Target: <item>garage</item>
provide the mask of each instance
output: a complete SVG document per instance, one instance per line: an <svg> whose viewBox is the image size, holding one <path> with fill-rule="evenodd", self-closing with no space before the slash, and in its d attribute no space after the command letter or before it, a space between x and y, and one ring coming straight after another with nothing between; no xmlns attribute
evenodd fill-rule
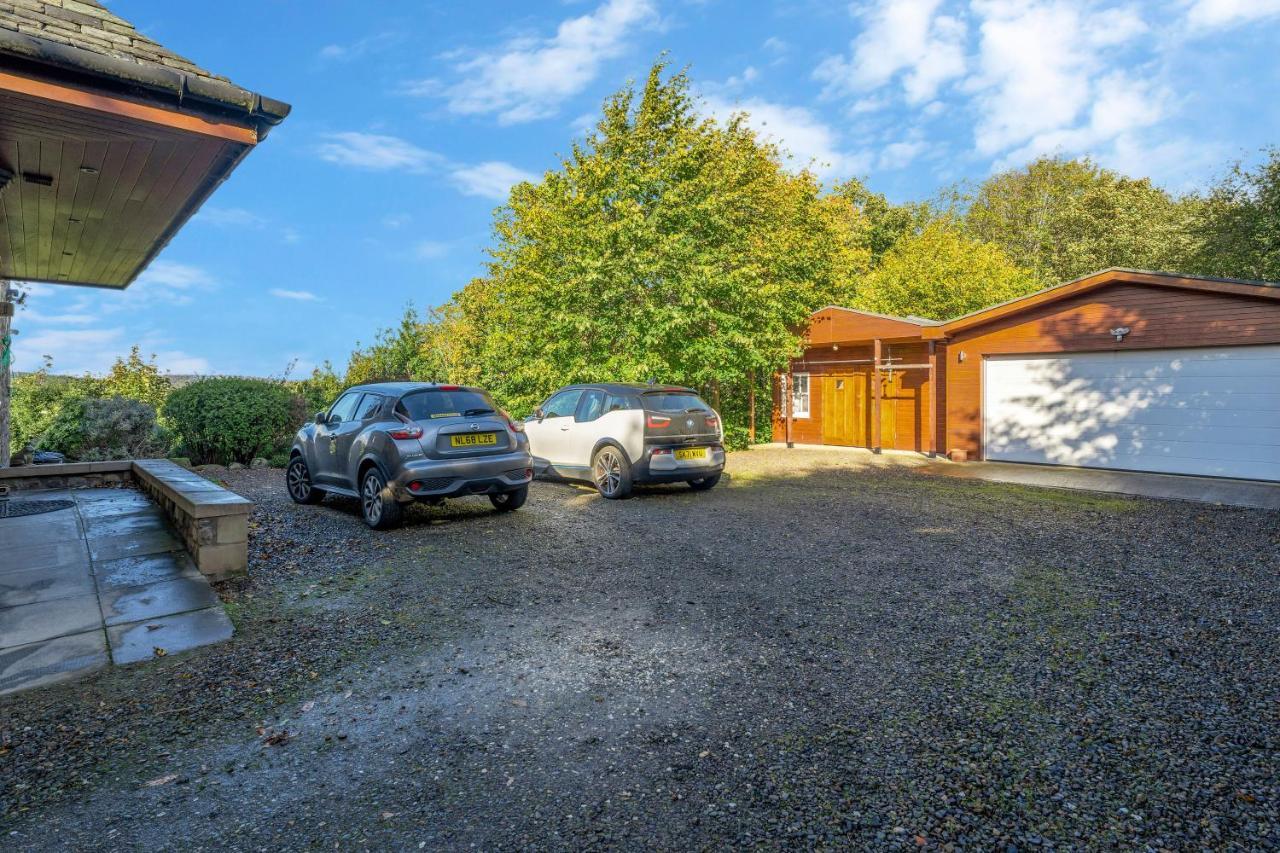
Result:
<svg viewBox="0 0 1280 853"><path fill-rule="evenodd" d="M983 380L984 444L987 460L1063 465L1280 481L1280 345L1097 352L1028 357L990 357L985 360Z"/></svg>

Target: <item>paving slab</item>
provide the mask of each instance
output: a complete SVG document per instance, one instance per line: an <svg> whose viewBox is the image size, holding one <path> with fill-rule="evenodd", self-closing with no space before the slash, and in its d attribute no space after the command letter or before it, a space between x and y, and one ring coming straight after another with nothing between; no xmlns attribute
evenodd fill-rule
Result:
<svg viewBox="0 0 1280 853"><path fill-rule="evenodd" d="M99 593L118 588L138 586L156 582L173 580L184 577L197 578L203 577L189 555L182 552L168 552L161 554L132 557L98 563L93 567Z"/></svg>
<svg viewBox="0 0 1280 853"><path fill-rule="evenodd" d="M219 598L204 578L192 578L188 577L148 584L142 586L110 588L101 593L102 616L107 626L157 618L211 607L221 604Z"/></svg>
<svg viewBox="0 0 1280 853"><path fill-rule="evenodd" d="M94 561L101 561L119 559L125 557L160 553L182 549L184 545L167 530L154 530L150 531L88 538L90 555Z"/></svg>
<svg viewBox="0 0 1280 853"><path fill-rule="evenodd" d="M97 595L90 594L27 604L0 610L0 648L6 648L89 631L101 626L102 618Z"/></svg>
<svg viewBox="0 0 1280 853"><path fill-rule="evenodd" d="M202 610L149 620L108 627L107 634L113 663L125 664L155 658L157 649L162 649L165 654L171 654L222 641L232 637L233 626L221 605Z"/></svg>
<svg viewBox="0 0 1280 853"><path fill-rule="evenodd" d="M93 578L82 566L74 565L43 569L25 570L0 574L0 608L9 608L39 602L92 594L95 590Z"/></svg>
<svg viewBox="0 0 1280 853"><path fill-rule="evenodd" d="M53 542L69 538L79 538L80 524L73 507L70 509L10 518L0 518L0 550L44 542Z"/></svg>
<svg viewBox="0 0 1280 853"><path fill-rule="evenodd" d="M929 471L954 477L1037 486L1105 492L1153 498L1173 499L1239 507L1280 510L1280 483L1194 476L1041 465L1024 463L974 462L961 464L939 463L930 466Z"/></svg>
<svg viewBox="0 0 1280 853"><path fill-rule="evenodd" d="M111 501L103 500L76 504L79 516L87 522L96 518L117 516L130 513L146 511L155 508L155 505L143 496L138 497Z"/></svg>
<svg viewBox="0 0 1280 853"><path fill-rule="evenodd" d="M85 520L86 535L91 540L114 535L129 534L159 530L169 531L169 522L164 513L157 506L132 512L93 517Z"/></svg>
<svg viewBox="0 0 1280 853"><path fill-rule="evenodd" d="M54 567L68 565L80 565L87 572L89 568L89 555L84 541L78 532L74 538L50 542L38 542L34 544L0 549L0 574L11 572Z"/></svg>
<svg viewBox="0 0 1280 853"><path fill-rule="evenodd" d="M0 695L78 678L104 667L108 662L106 639L101 628L87 632L0 650Z"/></svg>

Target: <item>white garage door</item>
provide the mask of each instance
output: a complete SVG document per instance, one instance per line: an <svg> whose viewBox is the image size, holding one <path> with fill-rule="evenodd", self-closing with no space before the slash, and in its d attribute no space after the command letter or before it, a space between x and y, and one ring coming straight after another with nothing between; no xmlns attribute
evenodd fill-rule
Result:
<svg viewBox="0 0 1280 853"><path fill-rule="evenodd" d="M1280 345L1212 349L1177 349L1077 354L1049 357L987 358L984 370L984 440L986 459L1280 481Z"/></svg>

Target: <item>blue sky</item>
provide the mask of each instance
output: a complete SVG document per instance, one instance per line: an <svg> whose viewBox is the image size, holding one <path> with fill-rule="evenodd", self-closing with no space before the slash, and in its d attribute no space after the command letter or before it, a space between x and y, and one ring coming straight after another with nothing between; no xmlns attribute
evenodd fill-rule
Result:
<svg viewBox="0 0 1280 853"><path fill-rule="evenodd" d="M278 375L294 360L296 376L327 358L341 368L354 344L397 320L405 304L436 305L482 269L493 210L513 182L553 167L596 114L603 99L666 50L673 65L688 66L709 115L746 109L757 127L830 182L855 174L896 200L930 195L938 188L1049 152L1092 155L1102 163L1178 190L1204 185L1236 158L1255 159L1261 146L1280 143L1280 0L1171 0L1154 4L1078 0L875 0L863 3L624 0L476 3L111 0L111 8L161 43L241 85L290 102L295 111L245 162L141 278L125 293L36 285L17 322L16 369L34 369L50 353L59 372L101 371L136 342L170 371Z"/></svg>

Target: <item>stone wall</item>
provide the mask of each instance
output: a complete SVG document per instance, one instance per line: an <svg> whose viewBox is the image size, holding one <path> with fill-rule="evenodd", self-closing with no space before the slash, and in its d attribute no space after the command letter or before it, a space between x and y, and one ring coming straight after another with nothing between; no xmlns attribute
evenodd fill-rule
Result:
<svg viewBox="0 0 1280 853"><path fill-rule="evenodd" d="M247 573L247 517L253 505L250 501L167 459L141 460L0 468L0 486L17 491L136 486L164 510L201 572L212 580L223 580Z"/></svg>

